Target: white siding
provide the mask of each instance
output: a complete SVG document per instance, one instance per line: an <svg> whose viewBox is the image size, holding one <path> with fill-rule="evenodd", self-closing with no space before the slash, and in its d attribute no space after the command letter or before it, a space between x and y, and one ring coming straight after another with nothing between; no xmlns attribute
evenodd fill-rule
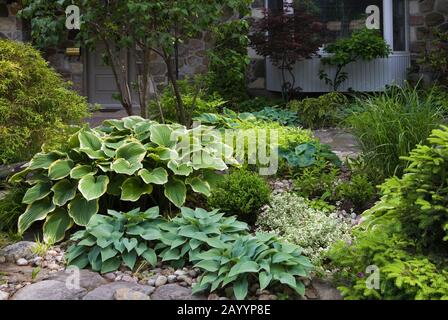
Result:
<svg viewBox="0 0 448 320"><path fill-rule="evenodd" d="M394 53L388 58L375 60L370 62L358 61L347 66L346 70L349 75L348 80L340 87L339 91L346 91L350 88L356 91L362 91L366 92L373 91L380 91L384 89L386 85L397 84L402 86L407 77L408 70L411 64L410 53ZM314 58L297 63L294 69L294 73L296 78L296 85L302 88L304 92L327 92L332 91L330 87L326 85L324 80L319 80L319 70L324 67L319 58ZM267 90L281 92L282 78L281 71L277 68L267 59ZM325 67L328 74L334 74L334 68Z"/></svg>

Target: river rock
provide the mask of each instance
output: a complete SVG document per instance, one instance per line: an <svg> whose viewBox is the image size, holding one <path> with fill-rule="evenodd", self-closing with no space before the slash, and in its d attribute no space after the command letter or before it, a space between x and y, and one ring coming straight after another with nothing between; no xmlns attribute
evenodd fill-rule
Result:
<svg viewBox="0 0 448 320"><path fill-rule="evenodd" d="M20 290L13 296L12 300L79 300L86 294L86 290L82 288L68 288L64 282L57 281L53 280L47 280L24 287Z"/></svg>
<svg viewBox="0 0 448 320"><path fill-rule="evenodd" d="M35 256L35 254L33 254L32 249L35 245L35 243L33 242L26 241L22 241L8 246L0 250L0 256L6 257L5 258L6 262L14 263L18 260L22 258L28 260L32 260Z"/></svg>
<svg viewBox="0 0 448 320"><path fill-rule="evenodd" d="M130 290L139 292L149 296L150 294L154 292L155 288L150 286L146 286L130 282L126 282L118 281L119 282L108 283L110 284L103 285L95 289L90 292L85 296L84 296L83 300L114 300L115 294L119 289L126 288Z"/></svg>

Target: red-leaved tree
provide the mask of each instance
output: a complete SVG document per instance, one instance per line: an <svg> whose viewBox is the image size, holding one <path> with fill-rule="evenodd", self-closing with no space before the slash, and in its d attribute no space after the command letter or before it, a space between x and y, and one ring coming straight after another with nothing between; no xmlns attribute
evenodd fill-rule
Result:
<svg viewBox="0 0 448 320"><path fill-rule="evenodd" d="M250 35L251 47L260 55L269 58L273 64L281 70L283 79L282 90L283 97L287 101L301 89L295 85L296 80L293 71L294 65L299 61L311 58L319 49L324 42L323 37L323 25L319 22L318 18L314 16L306 6L296 4L281 11L265 10L264 15L262 18L254 22L251 37ZM288 72L291 80L287 79Z"/></svg>

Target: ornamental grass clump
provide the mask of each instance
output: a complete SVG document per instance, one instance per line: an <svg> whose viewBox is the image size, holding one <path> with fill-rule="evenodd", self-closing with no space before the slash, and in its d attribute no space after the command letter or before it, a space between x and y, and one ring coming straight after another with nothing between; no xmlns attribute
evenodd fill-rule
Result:
<svg viewBox="0 0 448 320"><path fill-rule="evenodd" d="M83 128L68 140L68 152L55 151L37 154L27 165L25 169L11 178L12 182L25 180L31 185L22 201L29 206L19 219L18 225L19 233L24 233L34 222L45 220L44 232L44 240L60 241L64 238L65 232L73 225L86 226L91 218L99 212L105 212L109 209L131 209L139 206L144 209L157 205L166 213L183 206L189 193L198 193L206 196L210 195L211 187L217 176L216 172L228 169L227 163L237 164L236 160L230 157L225 158L221 152L226 146L215 139L217 134L211 127L198 127L190 130L180 125L163 125L138 117L130 117L120 120L108 120L100 127L93 129Z"/></svg>

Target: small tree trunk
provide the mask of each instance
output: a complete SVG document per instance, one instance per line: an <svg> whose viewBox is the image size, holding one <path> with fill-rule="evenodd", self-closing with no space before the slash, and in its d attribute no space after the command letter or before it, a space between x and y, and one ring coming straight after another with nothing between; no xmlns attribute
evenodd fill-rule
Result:
<svg viewBox="0 0 448 320"><path fill-rule="evenodd" d="M185 125L188 126L186 114L181 94L173 68L171 64L171 60L169 56L165 56L164 58L165 64L166 62L168 72L168 76L171 82L176 99L176 106L178 115L178 119L180 123Z"/></svg>

